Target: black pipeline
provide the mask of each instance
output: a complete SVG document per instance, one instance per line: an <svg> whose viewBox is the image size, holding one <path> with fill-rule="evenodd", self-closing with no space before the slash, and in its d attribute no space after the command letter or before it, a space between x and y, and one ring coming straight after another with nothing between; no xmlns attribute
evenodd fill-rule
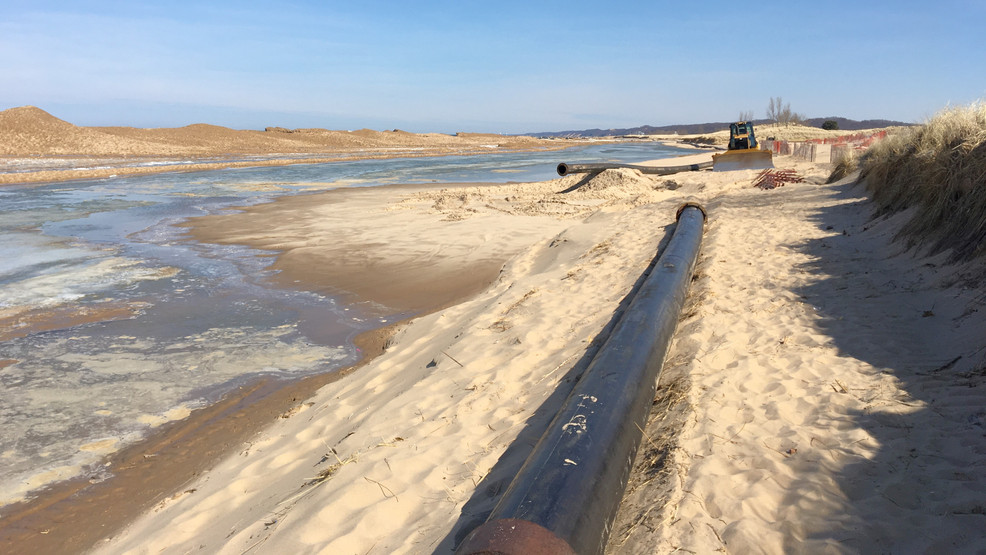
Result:
<svg viewBox="0 0 986 555"><path fill-rule="evenodd" d="M674 166L658 167L645 166L625 164L605 163L572 164L566 163L559 163L557 167L557 173L561 176L576 173L594 173L603 171L609 169L615 169L622 168L633 169L645 174L669 175L682 172L691 171L696 171L713 167L712 161L695 164Z"/></svg>
<svg viewBox="0 0 986 555"><path fill-rule="evenodd" d="M654 397L657 381L686 296L701 243L706 215L701 205L688 203L679 208L673 236L612 333L592 361L485 523L470 533L456 552L460 555L486 553L519 554L589 554L602 552L622 497Z"/></svg>

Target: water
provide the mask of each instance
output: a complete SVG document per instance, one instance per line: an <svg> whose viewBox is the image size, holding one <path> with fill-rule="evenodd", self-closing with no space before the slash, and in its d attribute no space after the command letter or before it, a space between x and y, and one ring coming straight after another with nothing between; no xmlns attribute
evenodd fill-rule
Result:
<svg viewBox="0 0 986 555"><path fill-rule="evenodd" d="M689 152L653 143L585 146L560 152L513 153L359 161L168 174L0 188L0 505L26 497L34 488L83 473L96 477L109 475L99 462L103 456L145 435L151 429L219 398L236 386L264 375L287 378L331 371L359 359L351 339L360 332L381 326L383 317L368 317L332 298L301 290L273 288L267 280L273 253L243 247L200 244L187 240L175 224L192 217L268 201L277 196L340 186L374 186L395 183L539 181L555 178L556 163L615 161L631 163ZM0 167L0 171L23 171L15 166Z"/></svg>

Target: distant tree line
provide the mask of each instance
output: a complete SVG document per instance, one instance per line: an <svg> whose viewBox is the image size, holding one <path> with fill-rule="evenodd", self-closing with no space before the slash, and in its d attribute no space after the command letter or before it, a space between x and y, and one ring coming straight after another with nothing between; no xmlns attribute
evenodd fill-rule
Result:
<svg viewBox="0 0 986 555"><path fill-rule="evenodd" d="M544 137L594 137L649 134L706 134L728 129L731 121L725 122L712 122L696 124L683 124L659 126L644 125L630 128L591 129L526 133L525 135ZM802 125L847 131L880 128L894 126L908 126L913 124L907 122L879 119L855 120L837 116L829 116L822 118L805 118L801 114L797 114L797 122ZM739 111L739 118L733 121L752 121L756 126L776 122L780 120L754 117L754 111ZM795 123L794 120L786 123Z"/></svg>

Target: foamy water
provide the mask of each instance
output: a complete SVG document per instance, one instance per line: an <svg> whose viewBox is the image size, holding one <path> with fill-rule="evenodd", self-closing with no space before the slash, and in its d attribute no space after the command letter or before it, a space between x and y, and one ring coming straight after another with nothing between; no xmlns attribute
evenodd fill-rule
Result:
<svg viewBox="0 0 986 555"><path fill-rule="evenodd" d="M83 474L98 481L114 471L100 462L104 456L141 437L164 422L179 419L243 383L263 375L293 377L331 371L358 359L351 341L356 334L383 324L334 299L309 292L274 288L267 281L272 254L242 247L191 243L174 224L188 218L270 200L276 196L339 186L372 186L394 183L530 181L552 179L558 161L639 161L675 155L680 151L650 143L600 146L563 152L490 154L479 156L377 160L157 175L33 186L8 186L0 189L0 338L0 359L17 361L0 368L0 505L21 499L45 484ZM64 329L27 333L30 322L59 311L93 316L114 309L125 315Z"/></svg>

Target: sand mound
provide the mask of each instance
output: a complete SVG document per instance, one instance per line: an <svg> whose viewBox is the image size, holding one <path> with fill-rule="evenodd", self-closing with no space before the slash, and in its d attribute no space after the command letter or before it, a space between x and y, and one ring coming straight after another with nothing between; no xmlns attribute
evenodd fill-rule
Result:
<svg viewBox="0 0 986 555"><path fill-rule="evenodd" d="M664 180L660 182L631 169L605 170L596 176L574 175L547 182L490 186L464 186L425 191L410 196L396 205L395 209L408 208L421 202L430 203L431 211L443 214L446 221L460 221L482 213L496 212L509 215L535 217L543 216L566 219L583 218L602 208L615 206L632 207L664 200L668 194L664 186Z"/></svg>
<svg viewBox="0 0 986 555"><path fill-rule="evenodd" d="M113 151L127 151L126 146L96 131L79 127L55 117L41 109L31 106L27 106L0 112L0 155L63 154L89 153L94 154L107 154Z"/></svg>
<svg viewBox="0 0 986 555"><path fill-rule="evenodd" d="M576 189L573 194L578 197L591 196L597 198L624 198L635 195L650 193L656 188L656 181L636 170L624 168L618 168L604 171L593 177L585 184Z"/></svg>
<svg viewBox="0 0 986 555"><path fill-rule="evenodd" d="M24 106L0 112L0 129L9 130L19 130L23 132L45 133L58 132L70 132L77 127L70 123L55 117L41 109L33 106Z"/></svg>
<svg viewBox="0 0 986 555"><path fill-rule="evenodd" d="M175 156L206 157L255 154L266 155L278 154L359 153L363 155L412 155L419 152L440 153L459 153L480 152L492 148L516 149L561 148L568 145L527 137L475 134L450 135L437 133L416 134L400 130L380 131L365 129L350 132L321 129L288 129L269 126L270 131L238 130L207 124L195 124L177 128L144 129L131 127L79 127L55 117L37 107L27 106L0 112L0 156Z"/></svg>

